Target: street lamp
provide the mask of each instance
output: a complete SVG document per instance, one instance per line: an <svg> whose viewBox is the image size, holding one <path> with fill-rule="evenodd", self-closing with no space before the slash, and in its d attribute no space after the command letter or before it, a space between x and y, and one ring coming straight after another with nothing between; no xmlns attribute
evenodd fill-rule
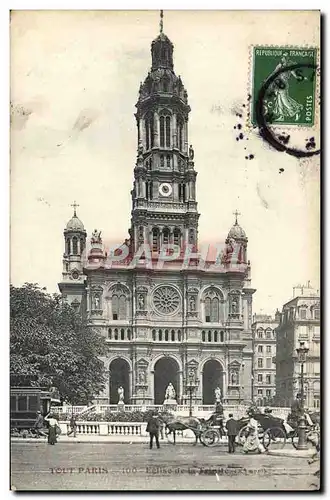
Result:
<svg viewBox="0 0 330 500"><path fill-rule="evenodd" d="M298 440L297 449L302 450L307 449L306 434L306 426L304 406L304 364L306 361L307 355L310 349L306 346L304 341L300 341L300 346L296 349L298 356L298 360L300 363L300 397L301 401L299 422L298 429Z"/></svg>
<svg viewBox="0 0 330 500"><path fill-rule="evenodd" d="M192 416L192 396L197 386L196 380L195 379L195 375L194 371L190 371L188 375L188 381L186 385L186 388L189 393L189 416Z"/></svg>

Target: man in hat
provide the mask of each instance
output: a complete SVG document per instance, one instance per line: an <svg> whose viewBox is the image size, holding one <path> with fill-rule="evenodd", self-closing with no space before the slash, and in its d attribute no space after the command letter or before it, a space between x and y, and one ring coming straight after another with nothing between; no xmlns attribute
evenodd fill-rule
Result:
<svg viewBox="0 0 330 500"><path fill-rule="evenodd" d="M147 425L146 431L149 433L150 437L150 449L152 449L153 445L153 441L155 437L155 439L157 448L159 449L160 448L159 441L159 429L160 425L159 424L159 420L156 413L153 413L149 419Z"/></svg>
<svg viewBox="0 0 330 500"><path fill-rule="evenodd" d="M44 419L41 413L41 411L37 411L36 419L34 424L34 428L37 436L41 436L45 437L46 435L42 429L43 429L44 425Z"/></svg>
<svg viewBox="0 0 330 500"><path fill-rule="evenodd" d="M237 421L233 418L233 414L231 413L230 412L229 417L229 418L226 423L226 426L228 438L228 452L230 453L234 453L235 451L235 440L238 433L238 428Z"/></svg>
<svg viewBox="0 0 330 500"><path fill-rule="evenodd" d="M76 419L74 414L72 414L70 421L70 430L67 435L70 436L73 432L74 438L76 438L77 426Z"/></svg>

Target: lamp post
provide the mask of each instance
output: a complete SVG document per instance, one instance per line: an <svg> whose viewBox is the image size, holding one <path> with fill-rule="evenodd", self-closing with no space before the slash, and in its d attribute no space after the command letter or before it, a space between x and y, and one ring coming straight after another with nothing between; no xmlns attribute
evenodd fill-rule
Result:
<svg viewBox="0 0 330 500"><path fill-rule="evenodd" d="M195 375L194 371L190 371L188 375L188 381L186 385L186 388L189 393L189 416L192 416L192 396L197 386L196 380L195 379Z"/></svg>
<svg viewBox="0 0 330 500"><path fill-rule="evenodd" d="M298 439L297 450L303 450L307 449L306 434L306 427L304 405L304 364L306 361L307 355L309 351L309 347L305 346L305 342L300 341L300 346L296 349L298 356L298 360L300 363L300 397L301 401L299 422L298 429Z"/></svg>

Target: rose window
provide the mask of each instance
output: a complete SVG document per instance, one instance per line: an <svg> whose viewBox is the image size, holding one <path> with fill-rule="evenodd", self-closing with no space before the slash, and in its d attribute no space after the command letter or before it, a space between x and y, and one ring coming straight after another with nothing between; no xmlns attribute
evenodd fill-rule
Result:
<svg viewBox="0 0 330 500"><path fill-rule="evenodd" d="M179 305L180 299L178 292L173 288L168 286L164 286L159 288L154 292L153 299L154 305L157 311L163 314L170 314L176 311Z"/></svg>

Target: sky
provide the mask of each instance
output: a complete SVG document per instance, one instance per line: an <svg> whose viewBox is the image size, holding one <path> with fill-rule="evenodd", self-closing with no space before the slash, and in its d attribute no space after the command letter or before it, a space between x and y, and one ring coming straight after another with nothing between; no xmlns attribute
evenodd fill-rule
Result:
<svg viewBox="0 0 330 500"><path fill-rule="evenodd" d="M71 205L75 199L79 205L77 212L90 236L94 228L100 229L105 240L122 242L126 237L130 222L132 180L137 148L137 133L134 115L140 82L146 77L151 65L150 43L159 33L159 11L14 11L11 18L11 280L16 287L26 282L37 282L51 292L58 291L57 283L61 280L64 245L63 230L73 211ZM164 11L164 31L174 44L174 69L184 82L191 108L189 124L189 143L194 146L197 175L197 192L200 243L223 242L234 221L234 210L240 211L239 222L248 236L248 255L252 268L252 285L255 289L253 312L273 313L292 297L292 286L308 282L319 289L319 156L299 159L273 149L249 126L246 112L252 72L251 47L257 45L306 47L319 45L319 20L317 12L297 12ZM298 138L318 136L318 124L312 129L298 132ZM242 125L243 140L236 141L238 122ZM245 159L252 153L253 160Z"/></svg>

